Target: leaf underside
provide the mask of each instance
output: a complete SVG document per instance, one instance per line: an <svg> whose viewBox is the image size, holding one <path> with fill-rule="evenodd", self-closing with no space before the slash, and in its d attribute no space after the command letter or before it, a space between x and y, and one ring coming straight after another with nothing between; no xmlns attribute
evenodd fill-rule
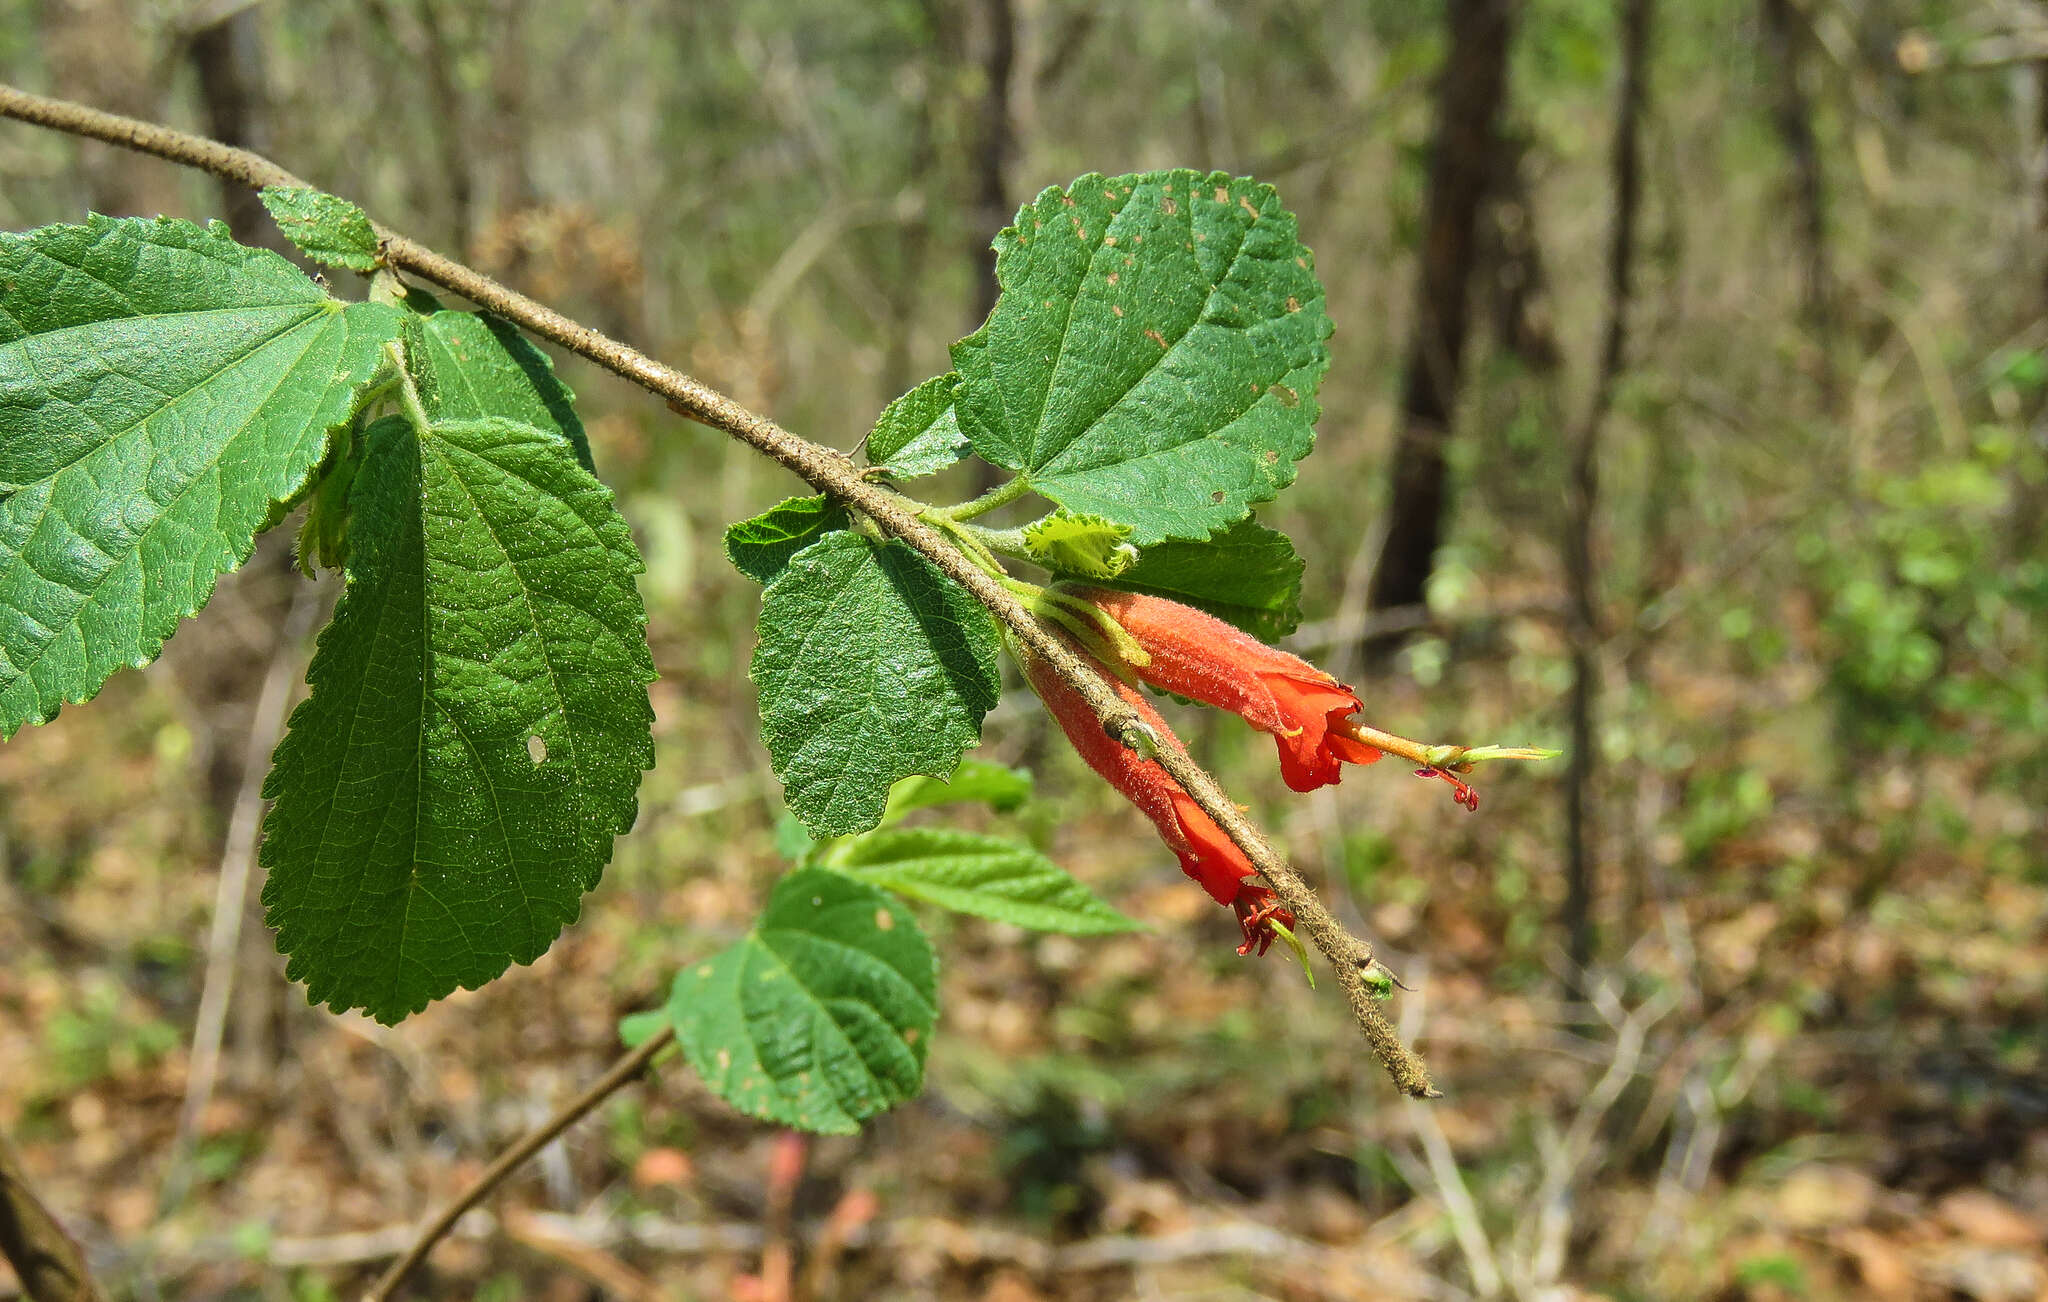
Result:
<svg viewBox="0 0 2048 1302"><path fill-rule="evenodd" d="M47 226L23 235L0 234L0 739L93 696L114 671L151 662L178 623L205 605L220 575L245 562L274 507L300 492L395 332L398 313L387 305L337 302L282 257L235 244L222 224L94 217L83 225Z"/></svg>
<svg viewBox="0 0 2048 1302"><path fill-rule="evenodd" d="M950 373L925 381L889 404L882 412L865 442L869 463L887 471L893 478L908 479L932 474L960 460L970 449L952 408L959 377Z"/></svg>
<svg viewBox="0 0 2048 1302"><path fill-rule="evenodd" d="M377 265L379 240L369 219L360 207L345 199L313 188L274 186L260 190L260 198L282 232L305 256L316 262L363 272L373 271Z"/></svg>
<svg viewBox="0 0 2048 1302"><path fill-rule="evenodd" d="M1029 846L972 832L940 828L895 828L872 832L852 842L829 860L831 866L869 883L941 907L1031 929L1078 935L1111 934L1139 929L1140 924L1116 911L1054 862Z"/></svg>
<svg viewBox="0 0 2048 1302"><path fill-rule="evenodd" d="M828 533L796 555L766 589L750 676L758 687L763 737L790 809L817 837L848 834L874 827L883 815L891 783L911 775L945 776L979 738L981 719L997 700L1000 684L995 627L981 606L900 541L877 545L855 533Z"/></svg>

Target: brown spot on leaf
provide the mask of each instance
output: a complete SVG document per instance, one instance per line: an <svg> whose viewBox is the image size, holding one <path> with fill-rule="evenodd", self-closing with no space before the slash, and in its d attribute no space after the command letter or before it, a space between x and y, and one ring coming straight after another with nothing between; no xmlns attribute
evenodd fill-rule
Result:
<svg viewBox="0 0 2048 1302"><path fill-rule="evenodd" d="M1299 311L1301 306L1297 297L1290 295L1286 301L1286 310L1290 313L1294 313Z"/></svg>
<svg viewBox="0 0 2048 1302"><path fill-rule="evenodd" d="M1166 341L1160 333L1155 329L1148 329L1144 333L1146 337L1150 339L1161 348L1164 349L1168 346Z"/></svg>
<svg viewBox="0 0 2048 1302"><path fill-rule="evenodd" d="M902 1038L906 1044L914 1046L920 1037L920 1033L917 1027L906 1028L902 1033Z"/></svg>
<svg viewBox="0 0 2048 1302"><path fill-rule="evenodd" d="M1120 319L1124 315L1124 309L1119 305L1112 304L1112 310L1114 315Z"/></svg>
<svg viewBox="0 0 2048 1302"><path fill-rule="evenodd" d="M1211 503L1219 505L1223 504L1226 499L1226 494L1221 490L1215 490L1210 496Z"/></svg>
<svg viewBox="0 0 2048 1302"><path fill-rule="evenodd" d="M729 1049L720 1049L715 1057L720 1071L729 1070L731 1065L731 1054Z"/></svg>
<svg viewBox="0 0 2048 1302"><path fill-rule="evenodd" d="M878 930L885 931L893 930L894 924L893 914L885 907L877 909L875 917L875 925Z"/></svg>
<svg viewBox="0 0 2048 1302"><path fill-rule="evenodd" d="M1109 272L1106 277L1106 284L1113 286L1118 283L1119 277L1119 273L1115 272Z"/></svg>
<svg viewBox="0 0 2048 1302"><path fill-rule="evenodd" d="M1299 405L1299 396L1292 388L1283 384L1272 385L1271 391L1283 406L1293 408Z"/></svg>
<svg viewBox="0 0 2048 1302"><path fill-rule="evenodd" d="M1076 201L1069 195L1062 195L1062 202L1065 207L1071 208L1076 206Z"/></svg>
<svg viewBox="0 0 2048 1302"><path fill-rule="evenodd" d="M1256 206L1251 203L1248 196L1239 196L1239 203L1245 210L1249 214L1255 219L1259 216Z"/></svg>
<svg viewBox="0 0 2048 1302"><path fill-rule="evenodd" d="M1169 196L1162 201L1162 210L1165 215L1173 215L1177 213L1178 209L1176 202Z"/></svg>
<svg viewBox="0 0 2048 1302"><path fill-rule="evenodd" d="M1216 188L1213 195L1215 202L1222 203L1228 203L1228 187L1219 185Z"/></svg>
<svg viewBox="0 0 2048 1302"><path fill-rule="evenodd" d="M1104 237L1103 243L1105 247L1113 247L1117 244L1117 240L1114 235Z"/></svg>
<svg viewBox="0 0 2048 1302"><path fill-rule="evenodd" d="M1264 460L1266 464L1271 465L1276 463L1280 458L1280 454L1275 450L1268 449L1264 454Z"/></svg>

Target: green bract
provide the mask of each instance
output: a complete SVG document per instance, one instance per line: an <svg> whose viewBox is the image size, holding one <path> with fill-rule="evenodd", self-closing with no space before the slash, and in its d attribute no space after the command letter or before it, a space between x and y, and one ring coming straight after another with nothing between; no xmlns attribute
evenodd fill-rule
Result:
<svg viewBox="0 0 2048 1302"><path fill-rule="evenodd" d="M1205 542L1169 541L1143 549L1135 565L1115 578L1113 585L1174 599L1207 611L1270 643L1291 632L1300 621L1299 597L1304 564L1285 535L1247 518Z"/></svg>
<svg viewBox="0 0 2048 1302"><path fill-rule="evenodd" d="M1075 514L1060 509L1023 529L1025 549L1035 562L1055 572L1096 579L1112 579L1125 572L1138 558L1138 550L1127 541L1132 533L1131 527L1099 516Z"/></svg>
<svg viewBox="0 0 2048 1302"><path fill-rule="evenodd" d="M751 1116L825 1133L854 1133L860 1122L918 1093L937 1006L935 958L909 913L873 887L823 868L796 869L779 883L751 933L723 954L685 969L676 977L668 1014L692 1066L721 1097Z"/></svg>
<svg viewBox="0 0 2048 1302"><path fill-rule="evenodd" d="M954 401L960 428L981 457L1021 473L1033 490L1065 507L1130 525L1140 546L1167 538L1205 539L1287 485L1312 445L1316 390L1327 363L1324 294L1294 220L1269 185L1183 170L1106 178L1093 175L1042 192L996 240L1000 300L984 326L952 350L961 381Z"/></svg>
<svg viewBox="0 0 2048 1302"><path fill-rule="evenodd" d="M758 686L763 738L791 811L818 837L863 831L880 821L892 782L914 774L944 776L979 738L981 719L996 702L1000 685L995 629L986 611L901 542L877 544L848 531L828 533L794 556L766 589L750 676Z"/></svg>
<svg viewBox="0 0 2048 1302"><path fill-rule="evenodd" d="M381 346L395 334L398 312L382 304L341 304L277 254L235 245L223 225L94 217L85 225L48 226L24 235L0 234L0 738L94 695L113 671L153 661L178 621L203 607L220 575L246 560L275 505L299 494L379 363Z"/></svg>

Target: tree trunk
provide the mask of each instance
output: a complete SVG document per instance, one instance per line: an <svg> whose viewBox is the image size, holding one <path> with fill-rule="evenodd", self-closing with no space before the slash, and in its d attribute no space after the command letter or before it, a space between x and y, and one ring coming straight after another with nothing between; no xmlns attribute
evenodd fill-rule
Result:
<svg viewBox="0 0 2048 1302"><path fill-rule="evenodd" d="M1578 987L1594 957L1593 904L1594 872L1592 837L1600 628L1593 540L1598 498L1598 454L1600 437L1627 354L1629 318L1633 294L1633 257L1642 186L1639 136L1647 99L1647 67L1652 0L1621 0L1621 71L1611 163L1615 207L1608 252L1605 320L1594 386L1587 415L1574 448L1567 490L1567 520L1563 550L1570 605L1572 642L1570 710L1571 748L1565 789L1567 896L1563 914L1572 983Z"/></svg>
<svg viewBox="0 0 2048 1302"><path fill-rule="evenodd" d="M265 153L263 130L266 104L262 15L257 7L245 7L225 18L191 33L186 50L195 70L208 134L222 143ZM290 255L294 253L252 188L222 179L219 189L223 215L236 241Z"/></svg>
<svg viewBox="0 0 2048 1302"><path fill-rule="evenodd" d="M1015 144L1009 88L1015 59L1015 23L1011 0L983 0L981 6L983 95L979 106L976 150L973 160L972 207L976 238L971 254L977 273L969 330L979 327L993 309L998 293L990 241L1014 216L1009 196L1008 171Z"/></svg>
<svg viewBox="0 0 2048 1302"><path fill-rule="evenodd" d="M1468 293L1475 260L1477 218L1491 180L1498 174L1499 118L1505 95L1508 43L1515 0L1451 0L1449 7L1449 54L1436 88L1436 120L1414 320L1405 361L1400 422L1394 454L1385 538L1367 594L1370 611L1420 604L1442 534L1447 505L1445 446L1458 394L1467 326Z"/></svg>
<svg viewBox="0 0 2048 1302"><path fill-rule="evenodd" d="M1790 162L1801 254L1802 313L1809 324L1825 337L1831 323L1833 279L1827 241L1826 194L1821 154L1813 124L1812 111L1802 79L1803 57L1802 21L1791 0L1761 0L1761 26L1765 53L1775 72L1774 115L1777 130Z"/></svg>

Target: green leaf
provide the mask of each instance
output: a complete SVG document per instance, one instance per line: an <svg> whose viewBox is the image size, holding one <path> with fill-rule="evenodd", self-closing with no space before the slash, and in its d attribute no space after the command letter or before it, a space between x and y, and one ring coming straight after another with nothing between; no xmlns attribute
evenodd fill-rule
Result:
<svg viewBox="0 0 2048 1302"><path fill-rule="evenodd" d="M712 1089L738 1110L758 1118L823 1133L855 1133L860 1122L918 1094L937 1009L936 962L930 946L907 911L871 886L832 871L798 868L781 880L753 930L735 946L678 974L668 1009L689 1062Z"/></svg>
<svg viewBox="0 0 2048 1302"><path fill-rule="evenodd" d="M89 222L0 235L0 739L93 696L116 669L150 663L180 621L205 605L219 576L245 562L275 506L296 496L328 453L330 432L345 423L398 323L393 307L335 301L281 256L235 244L223 225L94 217Z"/></svg>
<svg viewBox="0 0 2048 1302"><path fill-rule="evenodd" d="M548 357L513 325L497 317L469 312L434 310L420 316L421 346L408 350L408 366L419 384L424 408L430 420L505 418L564 437L571 445L581 466L595 473L586 433L573 407L574 395L555 373ZM416 307L433 307L433 299L416 293L407 300Z"/></svg>
<svg viewBox="0 0 2048 1302"><path fill-rule="evenodd" d="M890 791L883 824L893 823L919 809L955 803L981 802L1000 812L1010 812L1020 806L1032 793L1032 778L1028 772L988 761L964 758L947 779L913 776L896 783Z"/></svg>
<svg viewBox="0 0 2048 1302"><path fill-rule="evenodd" d="M759 690L763 737L790 809L819 837L860 832L878 824L892 783L913 774L951 774L963 751L978 743L982 717L997 702L1000 686L996 633L988 614L963 591L899 541L878 545L844 530L827 535L795 556L766 590L750 675Z"/></svg>
<svg viewBox="0 0 2048 1302"><path fill-rule="evenodd" d="M1114 579L1138 560L1139 550L1128 542L1132 527L1096 515L1076 514L1059 510L1023 528L1024 547L1032 560L1052 571L1101 580Z"/></svg>
<svg viewBox="0 0 2048 1302"><path fill-rule="evenodd" d="M639 775L653 760L648 682L654 677L634 578L642 564L608 491L583 469L559 435L506 420L439 421L423 429L392 416L371 426L352 492L352 531L345 593L308 672L313 693L294 713L263 794L276 802L266 823L264 900L292 978L305 981L309 999L394 1022L458 987L473 988L544 952L598 880L616 837L634 822Z"/></svg>
<svg viewBox="0 0 2048 1302"><path fill-rule="evenodd" d="M809 834L803 823L784 809L779 814L774 833L776 851L781 858L793 865L800 864L809 856L818 844Z"/></svg>
<svg viewBox="0 0 2048 1302"><path fill-rule="evenodd" d="M789 498L761 515L729 525L724 538L726 554L736 568L755 582L766 585L779 576L794 556L829 533L845 529L849 521L843 507L821 496Z"/></svg>
<svg viewBox="0 0 2048 1302"><path fill-rule="evenodd" d="M312 261L367 273L377 268L380 242L366 213L351 201L313 188L274 186L259 191L261 200L285 236Z"/></svg>
<svg viewBox="0 0 2048 1302"><path fill-rule="evenodd" d="M1270 187L1241 178L1181 170L1105 178L1093 175L1042 192L995 241L1001 297L985 326L953 349L961 383L955 401L960 427L981 457L1022 473L1036 492L1066 507L1130 524L1140 546L1170 537L1204 539L1285 487L1312 446L1316 391L1327 362L1324 293L1291 215Z"/></svg>
<svg viewBox="0 0 2048 1302"><path fill-rule="evenodd" d="M344 449L320 475L308 498L307 510L295 543L295 555L300 571L310 579L319 568L341 569L346 563L350 495L355 475L360 466L360 457L353 447Z"/></svg>
<svg viewBox="0 0 2048 1302"><path fill-rule="evenodd" d="M669 1025L670 1020L666 1006L627 1015L619 1020L618 1030L621 1043L628 1049L637 1048Z"/></svg>
<svg viewBox="0 0 2048 1302"><path fill-rule="evenodd" d="M1171 598L1198 607L1270 643L1291 632L1300 622L1299 596L1304 565L1287 536L1247 518L1206 542L1171 541L1143 549L1136 565L1115 579L1114 586Z"/></svg>
<svg viewBox="0 0 2048 1302"><path fill-rule="evenodd" d="M959 377L953 372L923 382L885 407L865 442L869 464L885 469L894 478L914 478L932 474L960 460L969 449L952 407Z"/></svg>
<svg viewBox="0 0 2048 1302"><path fill-rule="evenodd" d="M852 840L829 856L828 865L868 883L956 911L1036 930L1079 935L1108 934L1142 929L1143 925L1113 909L1063 869L1031 847L994 837L952 829L882 829Z"/></svg>

